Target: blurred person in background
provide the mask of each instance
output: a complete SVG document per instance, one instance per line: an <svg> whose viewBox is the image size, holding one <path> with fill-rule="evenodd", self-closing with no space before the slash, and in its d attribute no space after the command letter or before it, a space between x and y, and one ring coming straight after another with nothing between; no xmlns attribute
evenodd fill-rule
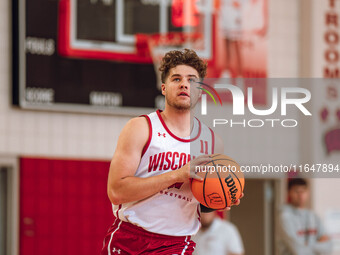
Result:
<svg viewBox="0 0 340 255"><path fill-rule="evenodd" d="M215 211L207 213L201 214L201 227L199 231L193 238L196 243L196 248L194 254L199 255L244 255L244 249L241 237L235 225L229 222L218 217Z"/></svg>
<svg viewBox="0 0 340 255"><path fill-rule="evenodd" d="M294 178L288 181L288 204L283 207L280 213L279 224L280 233L279 252L280 255L309 255L330 254L332 251L332 244L330 238L327 236L323 226L318 216L313 211L306 209L306 205L309 198L309 191L307 183L304 179L298 178Z"/></svg>
<svg viewBox="0 0 340 255"><path fill-rule="evenodd" d="M242 30L242 12L244 5L249 0L220 0L219 5L220 10L219 13L219 24L220 32L224 40L226 52L226 68L221 75L223 79L224 78L230 78L232 77L231 73L234 65L234 77L242 77L242 61L241 52Z"/></svg>

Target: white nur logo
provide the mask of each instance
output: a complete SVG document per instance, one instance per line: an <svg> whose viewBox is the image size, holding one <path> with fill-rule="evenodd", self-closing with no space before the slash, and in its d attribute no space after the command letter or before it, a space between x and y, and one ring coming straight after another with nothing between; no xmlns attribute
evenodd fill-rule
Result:
<svg viewBox="0 0 340 255"><path fill-rule="evenodd" d="M287 105L295 105L304 115L308 116L312 115L306 108L303 104L309 102L311 98L311 94L309 90L302 88L293 87L291 88L281 88L281 99L281 115L285 116L287 113ZM215 84L213 88L220 89L227 89L231 92L233 100L233 115L245 115L245 98L242 90L238 87L234 85L226 84ZM255 108L253 102L253 89L248 87L247 92L247 105L250 112L256 115L261 116L265 116L273 114L277 110L278 106L278 89L273 87L272 92L272 104L270 108L265 110L260 110ZM206 94L203 94L201 98L201 114L206 116L207 112L207 99ZM303 95L303 97L299 96L299 98L288 98L288 95L294 93Z"/></svg>

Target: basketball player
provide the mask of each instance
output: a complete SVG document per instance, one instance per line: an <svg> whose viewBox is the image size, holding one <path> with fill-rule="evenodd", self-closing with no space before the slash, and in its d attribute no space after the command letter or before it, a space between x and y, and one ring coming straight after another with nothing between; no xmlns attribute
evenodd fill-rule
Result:
<svg viewBox="0 0 340 255"><path fill-rule="evenodd" d="M314 212L305 208L308 200L309 193L307 183L304 179L298 178L294 178L289 181L288 186L288 192L289 204L284 207L280 216L280 232L279 255L291 255L295 254L300 255L306 255L329 254L332 252L332 245L329 236L327 236L320 220Z"/></svg>
<svg viewBox="0 0 340 255"><path fill-rule="evenodd" d="M191 83L205 77L207 66L205 62L201 60L193 50L186 49L182 51L170 51L164 56L160 67L162 82L162 93L165 97L165 107L164 111L159 110L150 114L131 119L122 130L110 167L108 182L108 195L113 205L114 222L107 234L101 255L124 254L192 254L195 244L191 239L191 235L195 234L200 226L200 207L190 190L190 178L201 179L194 171L194 166L209 161L208 154L224 152L223 145L220 139L216 137L212 131L197 119L193 117L190 111L197 103L201 92ZM208 145L205 150L200 150L201 143Z"/></svg>

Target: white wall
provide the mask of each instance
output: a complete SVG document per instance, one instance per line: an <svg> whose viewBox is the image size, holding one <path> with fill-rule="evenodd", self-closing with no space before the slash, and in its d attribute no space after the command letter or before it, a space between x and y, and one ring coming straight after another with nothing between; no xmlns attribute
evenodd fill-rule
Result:
<svg viewBox="0 0 340 255"><path fill-rule="evenodd" d="M268 37L270 38L268 46L268 63L269 77L274 78L295 78L299 76L299 49L300 51L299 38L300 33L299 28L299 1L293 0L268 0L269 4L269 33Z"/></svg>

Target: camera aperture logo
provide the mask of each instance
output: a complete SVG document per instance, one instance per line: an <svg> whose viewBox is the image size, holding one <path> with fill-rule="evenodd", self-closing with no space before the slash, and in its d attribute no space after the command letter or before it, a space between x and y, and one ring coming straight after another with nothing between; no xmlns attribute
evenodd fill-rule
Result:
<svg viewBox="0 0 340 255"><path fill-rule="evenodd" d="M245 100L245 96L242 90L237 86L230 84L215 84L214 87L202 82L198 82L201 86L197 88L207 93L213 100L216 106L216 100L210 91L212 91L218 98L222 107L222 100L216 89L225 89L227 93L228 91L231 92L233 103L232 110L233 108L233 116L244 116L246 107L248 108L249 112L256 116L264 116L267 118L255 118L238 120L219 118L213 119L213 127L220 125L227 125L231 127L244 127L259 128L268 125L275 127L279 125L286 128L298 126L298 120L285 118L284 119L270 118L270 116L279 110L281 116L287 117L287 106L293 107L294 105L304 116L312 116L311 112L304 105L311 100L311 93L307 88L293 87L272 88L271 95L271 105L265 109L256 109L253 102L253 88L249 87L247 89L247 101ZM201 115L207 115L208 110L206 93L201 95Z"/></svg>
<svg viewBox="0 0 340 255"><path fill-rule="evenodd" d="M215 99L211 92L208 90L211 90L217 97L218 98L221 105L222 107L222 101L217 91L212 87L202 82L196 82L198 83L202 86L206 87L205 88L201 87L196 87L199 89L207 93L213 100L216 106L216 104L217 104ZM205 97L204 104L205 102L205 111L206 109L206 95L204 94L203 93L202 97ZM203 99L202 102L203 104Z"/></svg>

